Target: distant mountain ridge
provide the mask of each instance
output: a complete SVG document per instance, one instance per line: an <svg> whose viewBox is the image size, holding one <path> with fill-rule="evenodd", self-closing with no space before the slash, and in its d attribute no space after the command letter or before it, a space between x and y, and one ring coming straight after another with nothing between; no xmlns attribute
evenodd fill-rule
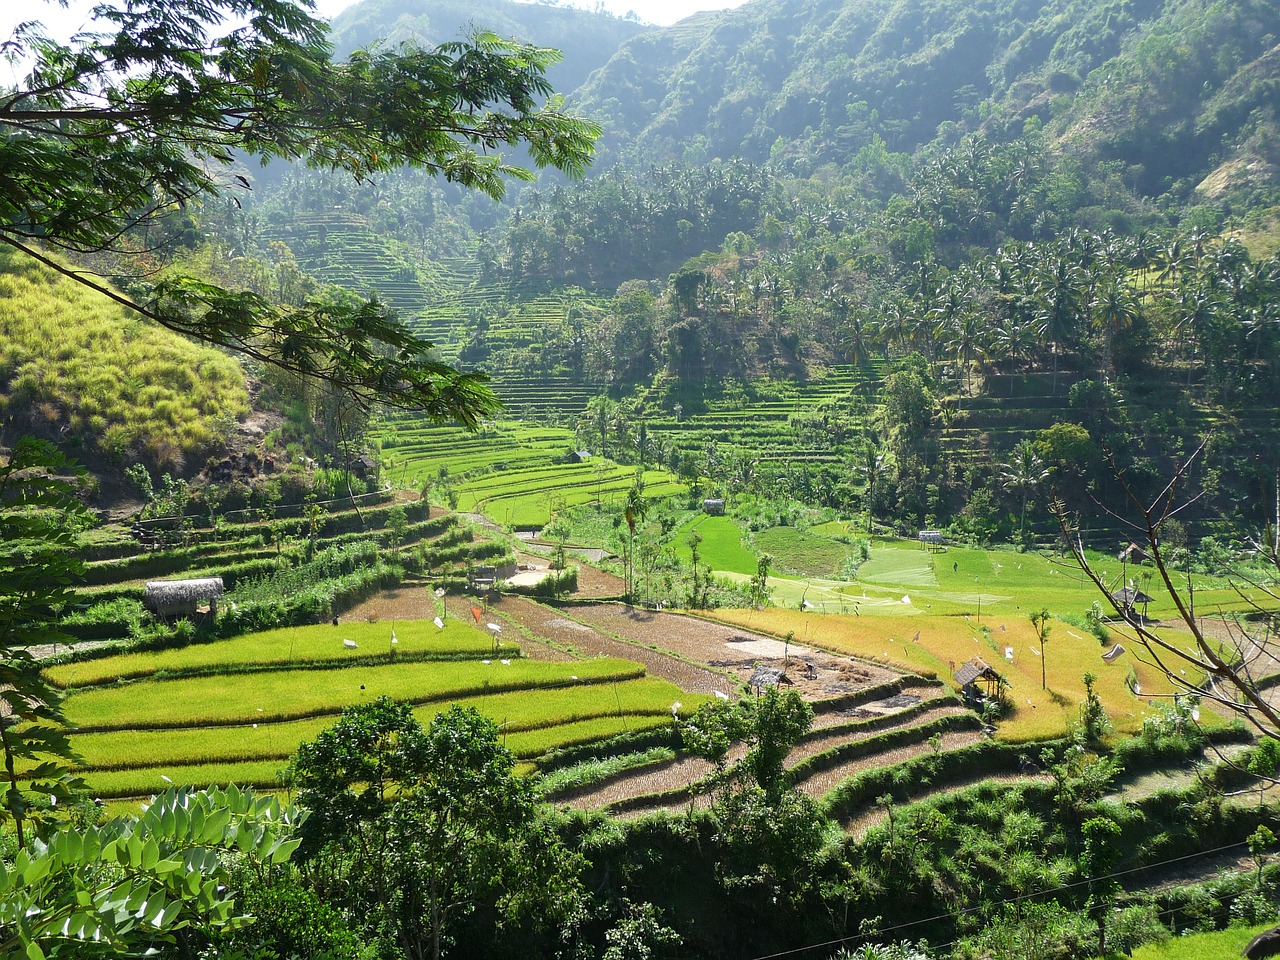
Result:
<svg viewBox="0 0 1280 960"><path fill-rule="evenodd" d="M698 161L712 156L791 162L800 176L822 163L842 164L879 136L891 150L913 153L936 138L951 142L965 131L981 130L999 139L1018 135L1032 116L1063 144L1091 158L1129 164L1143 193L1154 196L1180 180L1211 190L1274 182L1280 24L1280 7L1270 0L1247 0L1230 4L1198 0L754 0L740 7L631 38L576 96L585 110L606 123L605 155Z"/></svg>
<svg viewBox="0 0 1280 960"><path fill-rule="evenodd" d="M509 0L443 0L428 7L419 0L366 0L334 18L333 38L340 54L369 44L411 39L437 44L480 29L563 50L564 60L551 71L551 82L585 114L605 123L597 170L619 159L644 162L740 157L757 162L773 161L803 177L823 163L842 165L879 138L891 150L912 154L933 141L953 142L965 132L982 131L999 140L1015 137L1033 117L1054 140L1088 160L1125 164L1130 182L1149 197L1176 187L1212 199L1230 191L1274 186L1280 166L1280 2L1276 0L897 0L753 0L733 10L698 14L669 27L654 27L586 10Z"/></svg>
<svg viewBox="0 0 1280 960"><path fill-rule="evenodd" d="M331 23L331 38L340 57L379 42L392 45L409 40L431 45L460 39L480 29L505 37L561 50L565 58L549 71L549 78L558 92L568 94L585 83L590 73L602 66L627 39L653 29L636 21L576 8L505 0L369 0L343 10Z"/></svg>

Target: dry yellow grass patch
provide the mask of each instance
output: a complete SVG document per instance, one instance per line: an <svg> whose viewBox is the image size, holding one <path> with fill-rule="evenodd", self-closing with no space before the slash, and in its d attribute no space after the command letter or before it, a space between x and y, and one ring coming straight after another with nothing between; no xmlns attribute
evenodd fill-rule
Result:
<svg viewBox="0 0 1280 960"><path fill-rule="evenodd" d="M1173 691L1170 683L1157 669L1137 662L1130 650L1108 665L1102 658L1103 648L1094 637L1065 623L1052 621L1042 660L1039 639L1028 617L984 616L980 626L974 617L938 616L818 615L783 609L717 611L717 618L753 630L781 636L792 630L797 641L927 674L933 674L954 686L952 670L974 657L982 658L1006 678L1013 711L999 725L999 738L1018 742L1063 736L1076 718L1085 693L1083 675L1090 671L1098 677L1095 688L1118 732L1137 732L1145 715L1156 710L1147 700ZM1137 683L1138 695L1129 689L1130 672ZM1042 663L1046 688L1042 688Z"/></svg>

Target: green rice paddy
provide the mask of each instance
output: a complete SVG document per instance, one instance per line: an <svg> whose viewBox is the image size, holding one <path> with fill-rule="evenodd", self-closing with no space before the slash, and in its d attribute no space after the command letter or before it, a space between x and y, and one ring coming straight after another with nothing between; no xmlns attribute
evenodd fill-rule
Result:
<svg viewBox="0 0 1280 960"><path fill-rule="evenodd" d="M299 745L331 726L343 708L384 696L416 703L415 714L424 725L449 703L472 706L496 722L504 741L521 759L530 760L555 749L670 725L673 702L682 701L690 711L706 698L645 675L640 664L609 658L553 663L525 660L508 640L500 649L486 632L451 620L442 631L428 620L395 623L355 623L278 630L169 651L108 657L51 669L70 687L63 709L79 729L73 745L85 762L85 778L95 795L108 799L146 796L173 784L243 783L263 787L282 787L282 771ZM460 654L469 659L409 660L381 652L395 628L397 651ZM366 644L386 659L371 665ZM349 651L342 640L353 639L360 647ZM197 676L183 670L217 670ZM293 658L278 656L292 648Z"/></svg>
<svg viewBox="0 0 1280 960"><path fill-rule="evenodd" d="M468 625L451 620L439 628L429 621L413 621L401 623L342 623L337 626L288 628L266 631L218 642L153 652L125 654L48 668L44 676L62 688L85 686L168 673L197 672L236 668L325 664L338 665L345 661L366 661L372 656L397 657L402 659L465 658L478 659L495 652L494 641Z"/></svg>
<svg viewBox="0 0 1280 960"><path fill-rule="evenodd" d="M754 575L757 568L756 555L743 543L742 530L734 520L721 516L697 515L679 527L674 534L677 555L687 563L691 555L691 548L688 543L690 536L696 533L702 539L698 546L700 562L717 571L727 571L749 576Z"/></svg>

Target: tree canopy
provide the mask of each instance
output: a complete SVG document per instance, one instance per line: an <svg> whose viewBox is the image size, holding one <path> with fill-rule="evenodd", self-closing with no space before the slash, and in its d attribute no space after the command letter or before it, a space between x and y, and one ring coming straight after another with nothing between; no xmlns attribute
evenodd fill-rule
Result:
<svg viewBox="0 0 1280 960"><path fill-rule="evenodd" d="M293 160L363 179L406 164L497 197L508 177L532 179L532 170L503 158L504 148L522 148L535 168L554 167L576 178L585 171L599 128L567 112L544 76L559 53L482 33L430 49L359 50L344 62L333 62L324 23L309 14L310 5L279 0L142 0L124 5L98 4L93 29L59 43L34 22L22 23L0 51L31 69L15 89L0 92L0 238L174 330L342 387L365 406L381 401L472 424L497 404L481 376L459 373L431 357L430 347L380 303L276 306L261 297L179 277L123 295L42 252L42 246L77 252L111 251L151 242L145 230L176 209L250 184L234 165L244 157Z"/></svg>

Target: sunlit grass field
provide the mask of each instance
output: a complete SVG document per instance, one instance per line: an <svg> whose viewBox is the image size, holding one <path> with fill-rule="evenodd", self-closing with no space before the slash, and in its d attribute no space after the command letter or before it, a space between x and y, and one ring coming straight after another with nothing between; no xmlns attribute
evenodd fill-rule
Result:
<svg viewBox="0 0 1280 960"><path fill-rule="evenodd" d="M60 275L27 256L7 249L0 251L0 369L7 371L10 414L36 415L49 427L89 440L100 454L144 453L168 468L183 458L204 451L222 439L229 424L248 413L248 394L242 369L236 361L223 353L198 345L133 315L104 296Z"/></svg>
<svg viewBox="0 0 1280 960"><path fill-rule="evenodd" d="M334 713L298 721L269 722L264 709L261 720L233 726L213 727L122 728L110 731L77 734L75 741L77 751L89 766L100 769L133 767L172 763L234 762L291 755L301 743L314 738L336 720ZM642 677L604 685L597 684L569 686L548 697L546 687L512 693L457 697L448 703L473 707L498 723L504 735L543 734L539 737L525 737L523 742L547 742L537 753L561 744L557 736L547 737L547 731L570 724L590 725L618 718L657 718L670 723L672 702L681 701L692 709L706 698L699 695L683 693L661 679ZM425 725L442 707L435 703L416 708L414 713ZM158 716L148 722L164 722Z"/></svg>
<svg viewBox="0 0 1280 960"><path fill-rule="evenodd" d="M677 528L673 537L676 554L687 563L691 556L690 537L696 533L701 539L698 548L701 564L708 564L715 571L729 571L747 576L755 575L757 567L756 555L743 544L741 527L729 517L698 514Z"/></svg>
<svg viewBox="0 0 1280 960"><path fill-rule="evenodd" d="M1052 613L1082 617L1096 602L1107 616L1114 613L1101 593L1072 560L1033 553L954 547L934 553L911 541L878 538L871 544L870 559L860 566L855 579L848 581L817 577L797 578L774 573L768 583L775 605L796 608L805 600L818 612L850 612L874 607L878 613L910 616L1001 613L1007 616L1046 608ZM1159 581L1146 576L1154 571L1150 566L1124 565L1113 557L1092 553L1089 558L1107 585L1117 591L1126 577L1154 599L1146 608L1147 615L1155 620L1177 614L1169 593ZM1249 603L1220 578L1197 575L1193 577L1197 609L1208 615L1246 610ZM723 568L730 579L746 576L745 562ZM1184 582L1174 582L1182 590Z"/></svg>
<svg viewBox="0 0 1280 960"><path fill-rule="evenodd" d="M953 669L978 656L1007 678L1012 711L999 725L1000 738L1017 742L1061 736L1076 719L1084 694L1083 673L1092 671L1098 678L1095 688L1118 731L1137 732L1146 716L1157 710L1148 701L1173 689L1160 670L1138 662L1129 651L1109 665L1101 657L1104 648L1095 637L1063 622L1053 622L1043 650L1028 616L1004 613L984 614L980 625L975 616L922 616L907 618L865 610L860 614L821 614L774 607L759 611L743 610L716 611L715 619L780 636L792 631L797 641L931 675L952 683ZM1040 684L1043 665L1046 689ZM1138 694L1129 689L1136 679Z"/></svg>
<svg viewBox="0 0 1280 960"><path fill-rule="evenodd" d="M285 628L246 635L227 640L154 652L125 654L48 668L44 676L61 688L85 686L151 676L163 672L197 672L238 668L366 661L372 656L481 658L498 650L492 638L452 619L439 628L429 621L409 621L398 624L357 622L329 625ZM343 644L346 639L356 644L354 649ZM393 631L397 642L392 644Z"/></svg>
<svg viewBox="0 0 1280 960"><path fill-rule="evenodd" d="M1176 936L1162 943L1148 944L1133 950L1132 960L1238 960L1244 948L1254 937L1273 926L1270 922L1258 925L1245 927L1231 927L1225 930Z"/></svg>
<svg viewBox="0 0 1280 960"><path fill-rule="evenodd" d="M269 720L299 719L330 713L384 696L416 702L452 700L480 693L495 693L596 682L604 684L642 677L644 667L628 661L600 658L573 664L534 662L518 658L487 661L421 662L328 669L267 671L163 680L143 680L125 684L91 688L72 694L63 702L68 721L86 731L226 725L251 722L259 717Z"/></svg>
<svg viewBox="0 0 1280 960"><path fill-rule="evenodd" d="M591 503L621 504L635 481L635 469L614 465L606 461L595 461L607 465L600 472L592 462L560 466L556 472L539 471L523 476L510 477L503 475L499 484L491 477L480 478L474 485L464 482L458 504L460 510L480 512L496 523L519 527L540 527L546 525L556 510ZM675 495L686 488L666 471L648 470L644 474L646 496L653 498Z"/></svg>

